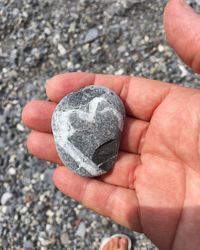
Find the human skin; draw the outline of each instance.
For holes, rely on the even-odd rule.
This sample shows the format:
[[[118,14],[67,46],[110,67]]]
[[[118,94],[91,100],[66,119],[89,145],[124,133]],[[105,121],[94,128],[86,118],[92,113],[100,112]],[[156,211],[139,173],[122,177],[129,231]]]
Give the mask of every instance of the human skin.
[[[89,73],[66,73],[54,77],[48,81],[46,88],[47,95],[51,101],[33,101],[27,104],[22,113],[22,117],[24,124],[33,130],[28,137],[27,146],[30,152],[39,158],[57,163],[59,165],[55,171],[53,177],[54,184],[65,194],[80,202],[96,212],[109,217],[118,223],[132,230],[145,233],[160,249],[197,250],[200,245],[200,202],[200,90],[181,87],[177,85],[137,77],[105,75]],[[87,178],[79,176],[63,166],[57,154],[51,129],[51,117],[56,106],[63,96],[84,86],[98,83],[114,90],[122,99],[126,107],[127,115],[118,159],[111,172],[99,178]],[[165,30],[169,43],[186,64],[192,67],[195,72],[200,73],[200,17],[184,4],[183,0],[170,0],[165,8],[164,19]]]

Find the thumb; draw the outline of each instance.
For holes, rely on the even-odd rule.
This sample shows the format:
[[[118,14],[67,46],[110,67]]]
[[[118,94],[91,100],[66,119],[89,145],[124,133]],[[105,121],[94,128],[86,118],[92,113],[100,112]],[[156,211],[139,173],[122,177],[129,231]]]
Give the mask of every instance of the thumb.
[[[192,8],[183,0],[170,0],[167,5],[165,9],[164,16],[164,25],[166,33],[167,39],[172,48],[174,48],[177,53],[185,63],[189,65],[195,72],[200,73],[200,15],[194,12]]]

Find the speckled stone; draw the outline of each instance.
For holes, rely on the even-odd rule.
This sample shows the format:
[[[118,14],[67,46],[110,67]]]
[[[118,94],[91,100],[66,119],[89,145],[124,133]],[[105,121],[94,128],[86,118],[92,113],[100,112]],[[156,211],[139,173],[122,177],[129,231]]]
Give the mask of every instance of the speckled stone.
[[[124,106],[120,98],[114,92],[107,88],[93,85],[69,94],[62,99],[57,106],[53,114],[52,121],[52,128],[57,150],[60,157],[65,166],[67,166],[80,175],[85,176],[98,176],[108,172],[111,168],[117,157],[120,143],[120,138],[123,127],[125,115],[125,111]]]

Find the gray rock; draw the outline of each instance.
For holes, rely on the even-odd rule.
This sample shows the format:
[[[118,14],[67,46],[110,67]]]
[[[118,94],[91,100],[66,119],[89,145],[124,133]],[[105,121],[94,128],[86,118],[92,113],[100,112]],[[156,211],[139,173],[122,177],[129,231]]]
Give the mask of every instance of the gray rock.
[[[84,239],[86,231],[86,228],[84,223],[82,222],[81,222],[78,227],[77,231],[76,231],[75,235],[80,237]]]
[[[62,233],[60,238],[61,242],[64,246],[68,244],[69,242],[69,236],[67,232],[63,232],[65,233]]]
[[[33,241],[28,240],[24,242],[24,248],[27,249],[33,249],[34,247],[33,243],[31,242]]]
[[[125,111],[122,101],[114,92],[104,87],[98,86],[90,86],[70,94],[62,99],[53,113],[52,124],[52,128],[58,153],[63,163],[77,173],[83,176],[99,176],[109,171],[116,160],[120,143],[120,137],[123,127]]]
[[[2,235],[3,229],[3,225],[1,223],[0,225],[0,237]]]
[[[87,209],[84,209],[80,210],[80,211],[78,215],[78,218],[81,220],[85,218],[88,213],[88,210]]]
[[[0,116],[0,125],[4,123],[6,119],[6,118],[2,113]]]
[[[3,149],[5,145],[4,142],[3,138],[0,138],[0,150],[2,148]]]
[[[97,29],[95,28],[93,28],[89,30],[85,37],[84,43],[85,42],[86,43],[94,41],[99,35],[99,33]]]

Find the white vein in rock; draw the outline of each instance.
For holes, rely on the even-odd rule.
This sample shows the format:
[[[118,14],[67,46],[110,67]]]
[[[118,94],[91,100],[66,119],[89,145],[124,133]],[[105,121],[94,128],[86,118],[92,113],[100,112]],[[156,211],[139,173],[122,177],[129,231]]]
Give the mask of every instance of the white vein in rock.
[[[70,155],[81,169],[81,167],[83,168],[89,173],[93,176],[99,174],[99,169],[97,169],[97,167],[95,163],[86,156],[76,147],[68,140],[69,137],[73,135],[76,131],[73,127],[70,122],[70,116],[74,113],[78,115],[81,120],[85,120],[91,123],[95,122],[95,117],[97,108],[100,102],[107,101],[104,97],[95,97],[94,99],[90,101],[89,106],[89,112],[85,112],[81,110],[74,109],[72,110],[62,111],[58,111],[54,113],[54,118],[52,118],[58,121],[54,124],[56,130],[58,131],[56,135],[56,140],[66,153]],[[123,126],[123,118],[121,114],[116,110],[113,108],[106,107],[102,111],[98,111],[101,113],[110,112],[112,112],[115,117],[117,118],[118,122],[119,129],[122,130]],[[59,123],[59,128],[55,125]],[[100,170],[104,173],[106,171]]]

